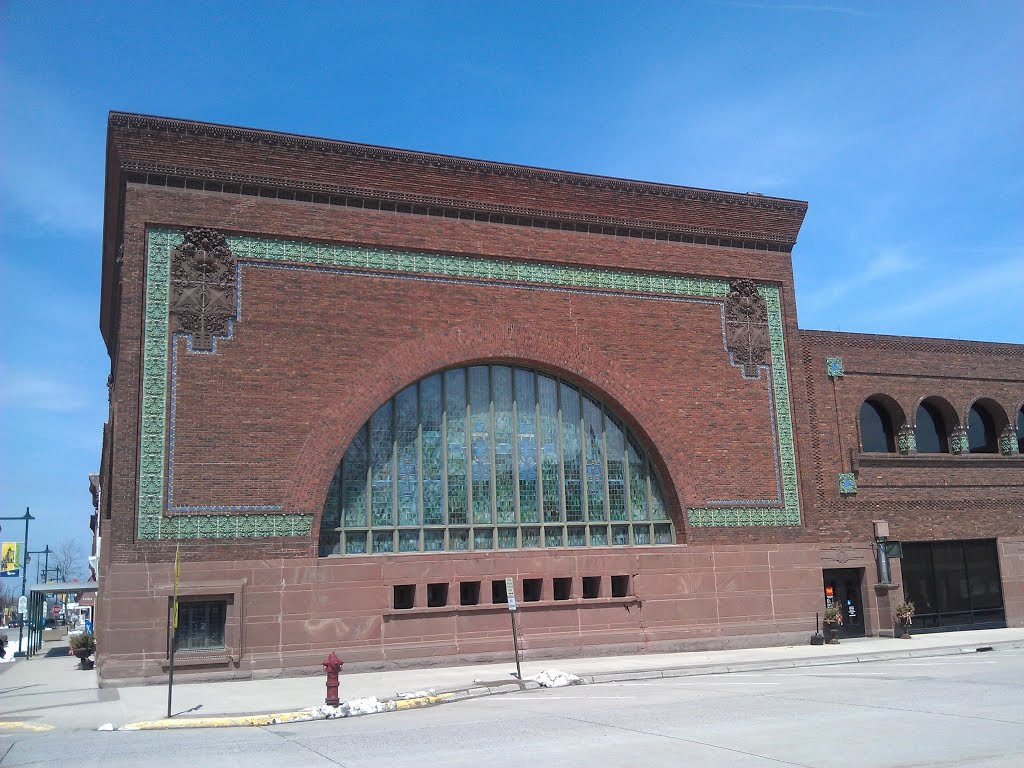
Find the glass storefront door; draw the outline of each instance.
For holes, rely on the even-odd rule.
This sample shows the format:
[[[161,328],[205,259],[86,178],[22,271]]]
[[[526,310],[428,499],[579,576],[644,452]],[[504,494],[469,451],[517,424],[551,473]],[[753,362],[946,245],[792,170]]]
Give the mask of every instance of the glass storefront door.
[[[864,569],[827,569],[823,571],[823,579],[825,595],[825,605],[836,604],[842,609],[843,621],[839,633],[839,637],[865,637],[865,625],[861,585],[863,579]]]

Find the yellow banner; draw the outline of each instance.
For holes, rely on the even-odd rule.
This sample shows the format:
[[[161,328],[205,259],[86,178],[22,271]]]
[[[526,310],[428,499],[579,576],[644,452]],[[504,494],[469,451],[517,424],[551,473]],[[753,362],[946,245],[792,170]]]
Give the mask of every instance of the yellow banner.
[[[23,544],[19,542],[3,542],[0,551],[0,572],[17,571],[21,566]]]

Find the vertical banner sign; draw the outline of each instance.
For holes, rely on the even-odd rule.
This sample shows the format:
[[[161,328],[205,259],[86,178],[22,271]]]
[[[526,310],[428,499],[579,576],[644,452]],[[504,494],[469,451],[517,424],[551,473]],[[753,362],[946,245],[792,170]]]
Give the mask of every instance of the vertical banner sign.
[[[517,609],[517,603],[514,588],[514,580],[510,577],[505,578],[505,585],[506,593],[512,626],[512,630],[517,670],[517,679],[522,679],[520,664],[520,658],[516,628],[515,616]]]
[[[0,551],[0,577],[16,577],[20,576],[20,570],[23,552],[23,546],[21,542],[3,542]]]
[[[174,567],[173,594],[170,627],[169,673],[168,680],[168,702],[167,717],[172,718],[172,698],[174,663],[176,640],[176,632],[178,625],[178,592],[180,576],[180,541],[176,547]]]

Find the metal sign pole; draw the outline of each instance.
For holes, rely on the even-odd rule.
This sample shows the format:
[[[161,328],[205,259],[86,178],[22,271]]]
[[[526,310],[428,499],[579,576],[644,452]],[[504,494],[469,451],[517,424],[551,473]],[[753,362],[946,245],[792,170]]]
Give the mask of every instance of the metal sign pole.
[[[176,639],[176,631],[178,624],[178,589],[180,574],[180,542],[176,547],[172,609],[170,619],[170,641],[169,664],[167,718],[172,718],[172,698],[174,663]]]
[[[22,582],[21,597],[25,596],[29,555],[28,550],[29,526],[29,520],[34,519],[30,514],[29,507],[26,507],[24,518],[25,524],[25,531],[22,564]],[[22,616],[19,626],[19,640],[18,647],[14,654],[15,657],[24,657],[28,654],[22,649],[22,640],[24,632],[24,627],[29,615],[27,610]]]
[[[514,583],[512,577],[507,577],[505,581],[506,592],[508,603],[508,607],[512,625],[512,631],[517,671],[517,679],[522,680],[520,661],[520,655],[516,628],[515,615],[517,608],[517,603],[514,590]]]

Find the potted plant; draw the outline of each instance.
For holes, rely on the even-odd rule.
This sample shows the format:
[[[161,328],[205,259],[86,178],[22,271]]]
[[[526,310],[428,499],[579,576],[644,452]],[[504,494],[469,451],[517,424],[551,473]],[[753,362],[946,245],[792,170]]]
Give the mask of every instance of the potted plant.
[[[838,635],[839,629],[843,621],[843,613],[838,605],[833,604],[826,607],[823,623],[827,639],[826,644],[839,644]]]
[[[83,632],[69,637],[69,644],[74,655],[80,659],[80,669],[87,670],[93,668],[94,663],[89,657],[95,653],[96,647],[95,636],[90,633]]]
[[[915,604],[909,598],[896,606],[895,615],[900,631],[899,637],[903,639],[909,639],[911,636],[911,629],[912,619],[915,612]]]

